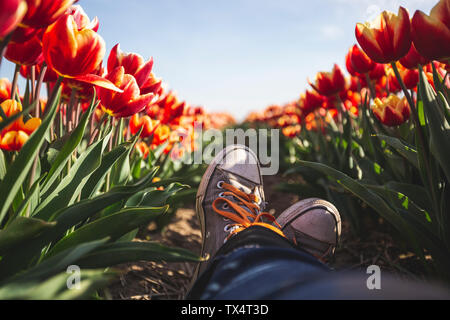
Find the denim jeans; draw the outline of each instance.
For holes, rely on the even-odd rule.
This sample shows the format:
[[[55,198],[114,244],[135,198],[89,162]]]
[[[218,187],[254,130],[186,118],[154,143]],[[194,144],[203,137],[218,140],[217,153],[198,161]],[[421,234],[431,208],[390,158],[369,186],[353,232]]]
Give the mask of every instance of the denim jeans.
[[[316,300],[369,299],[449,299],[450,295],[446,289],[424,283],[408,282],[401,281],[388,274],[381,273],[381,289],[369,289],[368,282],[370,275],[363,272],[344,273],[333,271],[310,254],[299,249],[282,237],[267,229],[260,227],[252,227],[241,232],[228,241],[218,252],[205,271],[196,282],[186,299],[199,300],[303,300],[312,299]]]

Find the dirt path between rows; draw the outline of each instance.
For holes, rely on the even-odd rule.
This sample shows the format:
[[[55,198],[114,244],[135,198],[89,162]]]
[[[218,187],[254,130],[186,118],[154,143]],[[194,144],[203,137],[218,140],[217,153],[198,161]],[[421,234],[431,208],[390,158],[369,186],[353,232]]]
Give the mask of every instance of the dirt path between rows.
[[[174,300],[183,299],[189,287],[195,267],[195,263],[140,262],[118,266],[118,269],[123,272],[118,281],[112,284],[108,291],[112,299],[131,300]],[[396,247],[393,240],[387,233],[372,231],[363,239],[354,235],[350,232],[348,223],[344,220],[341,243],[337,251],[335,260],[330,263],[331,267],[338,270],[360,269],[365,270],[369,265],[377,264],[383,269],[403,278],[417,278],[406,269],[417,270],[416,274],[422,274],[416,258],[412,253],[405,252]],[[164,232],[154,232],[152,225],[140,232],[139,239],[159,242],[165,245],[187,249],[200,255],[201,245],[201,234],[198,221],[194,210],[189,208],[178,209],[173,221]],[[265,190],[266,198],[269,202],[268,208],[271,214],[277,216],[291,205],[300,200],[297,196],[278,191],[274,188],[282,181],[280,177],[265,177]]]

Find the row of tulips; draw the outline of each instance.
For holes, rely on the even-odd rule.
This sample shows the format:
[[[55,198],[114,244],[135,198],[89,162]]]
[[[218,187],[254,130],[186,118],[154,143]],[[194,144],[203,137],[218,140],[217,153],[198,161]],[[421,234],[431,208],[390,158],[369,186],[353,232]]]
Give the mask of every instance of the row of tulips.
[[[106,57],[105,43],[98,32],[100,23],[97,18],[91,19],[74,0],[0,0],[0,57],[17,65],[12,80],[0,78],[0,298],[65,299],[91,297],[116,274],[106,268],[122,263],[140,260],[199,261],[197,256],[185,250],[166,247],[154,242],[132,242],[139,228],[153,221],[161,228],[168,224],[177,207],[196,192],[187,186],[196,184],[202,167],[188,166],[174,160],[197,147],[185,137],[193,136],[195,122],[206,128],[219,128],[233,124],[235,120],[227,114],[209,114],[201,107],[193,107],[182,101],[153,73],[153,59],[146,60],[138,54],[123,52],[117,44]],[[81,281],[75,290],[68,290],[66,270],[71,264],[81,267]],[[19,88],[19,76],[25,77],[26,87]]]
[[[397,14],[384,11],[371,23],[357,24],[355,31],[357,42],[346,55],[347,78],[339,66],[335,65],[331,73],[319,72],[314,82],[310,81],[311,89],[302,94],[299,100],[284,106],[270,106],[264,111],[250,114],[247,121],[250,125],[267,125],[281,129],[285,137],[285,154],[287,174],[301,174],[301,183],[280,185],[280,189],[306,196],[322,196],[336,203],[355,231],[363,235],[369,232],[362,223],[366,217],[376,213],[395,228],[394,236],[399,236],[424,264],[429,275],[449,282],[448,271],[450,267],[450,89],[450,0],[440,0],[428,15],[418,10],[411,19],[407,10],[401,7]]]

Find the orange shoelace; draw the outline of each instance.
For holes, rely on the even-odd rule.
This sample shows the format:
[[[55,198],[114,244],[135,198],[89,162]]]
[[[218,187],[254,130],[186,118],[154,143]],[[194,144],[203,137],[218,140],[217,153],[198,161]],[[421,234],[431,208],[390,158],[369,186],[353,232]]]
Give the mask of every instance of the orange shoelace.
[[[264,212],[260,213],[260,207],[256,204],[261,200],[254,194],[248,194],[229,184],[223,182],[220,187],[226,191],[221,194],[224,196],[231,196],[238,201],[236,202],[221,196],[214,200],[212,206],[214,211],[226,218],[237,223],[230,225],[231,229],[230,234],[227,239],[251,226],[261,226],[269,229],[284,237],[286,237],[281,230],[281,226],[277,223],[275,217],[268,213]],[[226,203],[230,208],[234,210],[234,212],[225,211],[219,208],[220,204],[222,204],[222,208]],[[275,226],[261,221],[264,217],[275,224]],[[249,209],[251,212],[244,209],[243,206]]]

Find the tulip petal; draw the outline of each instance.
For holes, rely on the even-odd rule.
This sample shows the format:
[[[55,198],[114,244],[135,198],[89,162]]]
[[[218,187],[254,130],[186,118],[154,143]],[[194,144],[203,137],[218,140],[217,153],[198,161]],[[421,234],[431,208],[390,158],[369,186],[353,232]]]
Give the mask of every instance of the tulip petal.
[[[439,20],[431,17],[420,11],[417,11],[413,17],[412,22],[413,38],[414,44],[418,52],[423,56],[431,60],[442,60],[450,57],[450,29],[443,23]]]
[[[150,76],[152,71],[154,60],[153,62],[153,58],[149,58],[151,59],[141,67],[135,75],[134,75],[138,86],[141,88],[142,87],[146,84],[146,82]]]
[[[120,93],[124,91],[119,88],[115,86],[112,82],[107,79],[104,78],[97,75],[91,74],[87,74],[89,75],[79,76],[74,78],[75,80],[90,84],[113,91]]]

